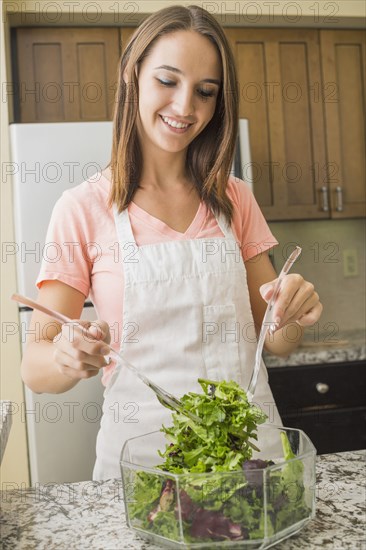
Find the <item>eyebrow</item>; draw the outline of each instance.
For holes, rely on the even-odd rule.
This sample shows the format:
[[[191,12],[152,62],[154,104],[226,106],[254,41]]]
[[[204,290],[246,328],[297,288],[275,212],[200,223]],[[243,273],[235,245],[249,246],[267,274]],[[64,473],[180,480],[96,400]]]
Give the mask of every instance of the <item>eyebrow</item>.
[[[163,69],[180,74],[184,75],[183,71],[175,67],[167,65],[161,65],[161,66],[154,68],[154,70]],[[221,83],[220,80],[207,78],[208,79],[202,79],[201,82],[216,84],[218,86],[220,86]]]

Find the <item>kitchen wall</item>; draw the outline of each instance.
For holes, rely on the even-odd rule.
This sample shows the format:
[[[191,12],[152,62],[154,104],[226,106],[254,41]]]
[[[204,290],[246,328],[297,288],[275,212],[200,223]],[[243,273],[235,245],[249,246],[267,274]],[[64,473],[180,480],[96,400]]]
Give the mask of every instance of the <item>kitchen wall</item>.
[[[274,264],[277,271],[281,269],[284,259],[293,248],[295,243],[302,247],[302,253],[292,271],[300,273],[309,281],[313,282],[324,306],[323,314],[319,322],[319,332],[327,333],[334,328],[341,339],[344,331],[365,328],[366,283],[365,263],[366,239],[366,221],[362,219],[354,220],[334,220],[283,222],[270,223],[271,229],[280,244],[274,251]],[[346,268],[344,254],[351,250],[356,252],[358,258],[357,267],[358,274],[346,277],[344,272]]]

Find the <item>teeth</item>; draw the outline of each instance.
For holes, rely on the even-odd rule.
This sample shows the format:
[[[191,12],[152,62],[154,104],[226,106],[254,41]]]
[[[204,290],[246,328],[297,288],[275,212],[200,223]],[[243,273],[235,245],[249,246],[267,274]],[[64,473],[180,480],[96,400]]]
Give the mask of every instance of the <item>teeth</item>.
[[[177,121],[172,120],[167,117],[162,116],[162,118],[166,123],[175,128],[182,129],[182,128],[186,128],[190,125],[188,124],[184,124],[180,122],[175,122]]]

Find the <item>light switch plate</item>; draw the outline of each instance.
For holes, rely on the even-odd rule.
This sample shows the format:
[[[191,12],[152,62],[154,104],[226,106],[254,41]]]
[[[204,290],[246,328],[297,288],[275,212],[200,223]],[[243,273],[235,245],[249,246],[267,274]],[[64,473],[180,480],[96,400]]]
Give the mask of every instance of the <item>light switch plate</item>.
[[[358,276],[359,273],[358,268],[358,255],[356,249],[344,249],[343,252],[343,271],[344,277],[351,277]]]

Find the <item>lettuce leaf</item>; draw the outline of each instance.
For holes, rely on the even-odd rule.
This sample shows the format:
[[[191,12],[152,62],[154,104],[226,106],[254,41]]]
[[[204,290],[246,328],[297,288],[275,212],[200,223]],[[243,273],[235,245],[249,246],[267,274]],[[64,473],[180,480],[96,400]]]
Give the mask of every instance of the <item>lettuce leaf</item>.
[[[164,470],[176,473],[201,472],[222,472],[239,470],[245,460],[251,459],[254,444],[249,440],[257,438],[257,426],[265,421],[267,417],[259,408],[249,403],[245,391],[236,383],[232,381],[223,381],[219,382],[205,379],[198,379],[203,390],[203,394],[189,393],[180,398],[186,410],[190,411],[201,419],[201,423],[196,422],[177,412],[172,413],[173,426],[161,428],[170,442],[164,452],[158,453],[166,460],[159,467]]]

